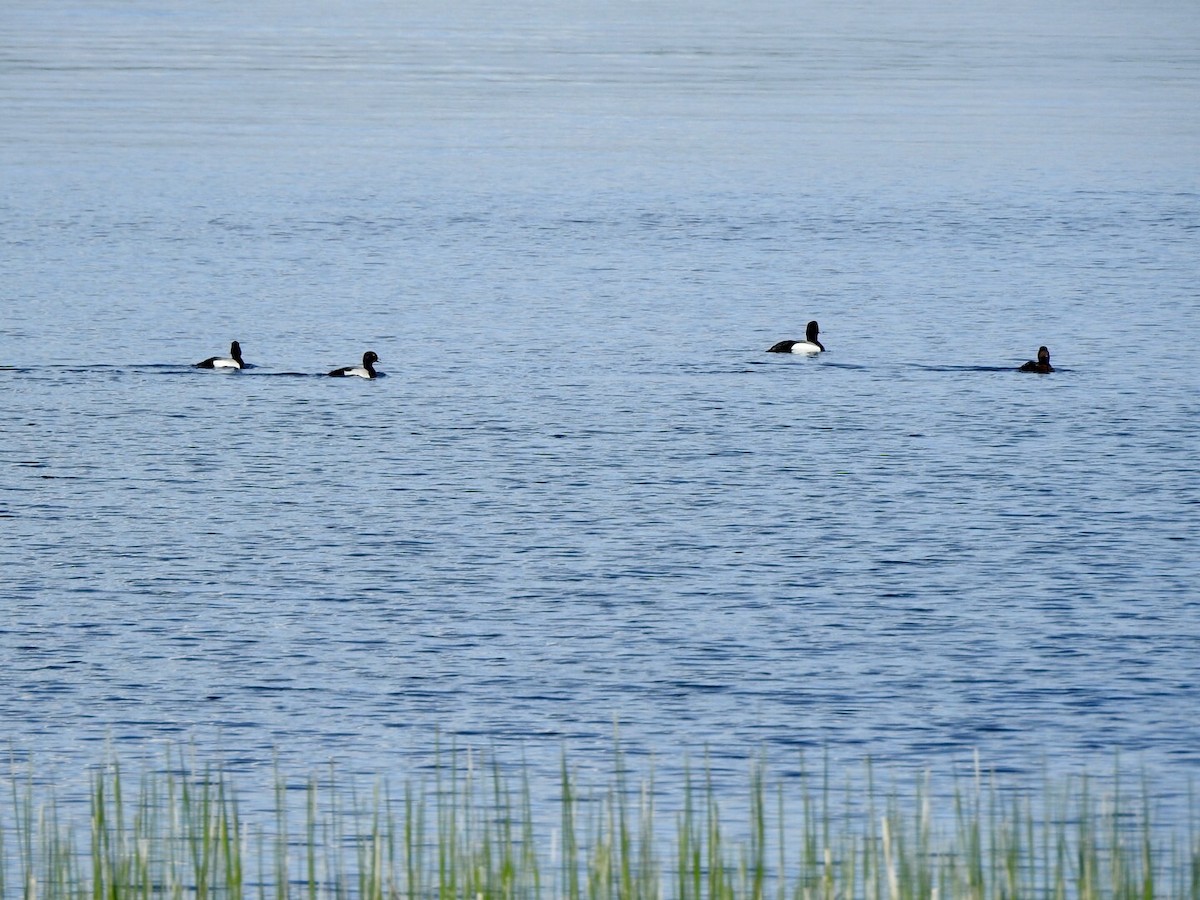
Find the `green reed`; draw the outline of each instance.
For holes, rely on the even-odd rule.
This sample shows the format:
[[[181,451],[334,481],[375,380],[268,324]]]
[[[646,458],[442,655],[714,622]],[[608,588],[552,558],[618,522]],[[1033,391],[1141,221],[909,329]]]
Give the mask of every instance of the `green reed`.
[[[383,780],[364,796],[330,771],[296,782],[275,771],[274,810],[246,816],[234,779],[219,768],[171,758],[163,772],[144,772],[131,787],[115,759],[92,773],[88,801],[62,802],[28,776],[12,775],[0,801],[0,900],[148,900],[252,898],[259,900],[799,900],[938,898],[1050,898],[1134,900],[1200,897],[1200,835],[1195,818],[1178,829],[1156,826],[1148,781],[1129,792],[1117,771],[1098,791],[1096,779],[1082,777],[1046,784],[1038,791],[1012,791],[978,771],[935,793],[928,775],[905,789],[880,790],[869,764],[861,777],[835,789],[829,773],[772,781],[764,765],[750,765],[743,794],[718,789],[709,770],[687,769],[677,796],[663,795],[650,774],[633,780],[619,753],[607,785],[584,786],[564,755],[558,768],[555,800],[534,804],[530,767],[478,766],[470,755],[451,754],[430,782],[408,781],[397,797]]]

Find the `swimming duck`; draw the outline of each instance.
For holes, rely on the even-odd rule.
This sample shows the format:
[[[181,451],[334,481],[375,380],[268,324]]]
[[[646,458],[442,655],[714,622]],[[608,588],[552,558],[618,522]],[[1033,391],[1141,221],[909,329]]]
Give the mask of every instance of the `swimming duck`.
[[[195,364],[195,367],[210,369],[242,369],[245,365],[242,356],[239,342],[235,340],[231,343],[230,358],[211,357]]]
[[[1042,346],[1038,348],[1037,361],[1028,361],[1019,368],[1019,371],[1026,372],[1031,372],[1044,374],[1054,372],[1054,368],[1050,365],[1050,352],[1046,346]]]
[[[363,356],[361,367],[354,366],[339,368],[327,374],[333,377],[351,377],[376,378],[377,374],[373,365],[380,360],[374,351],[367,351]]]
[[[809,321],[806,330],[806,339],[802,341],[788,340],[781,341],[769,348],[767,352],[809,354],[822,352],[826,349],[818,340],[819,329],[817,321]]]

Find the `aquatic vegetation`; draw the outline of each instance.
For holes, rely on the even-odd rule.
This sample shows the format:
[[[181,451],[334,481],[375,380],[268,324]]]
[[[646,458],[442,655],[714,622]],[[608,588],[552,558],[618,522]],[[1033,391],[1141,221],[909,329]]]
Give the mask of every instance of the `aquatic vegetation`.
[[[1200,834],[1194,821],[1183,829],[1156,827],[1147,783],[1128,795],[1117,778],[1104,780],[1105,792],[1084,776],[1032,792],[1009,789],[977,772],[936,797],[926,777],[909,789],[879,791],[869,764],[859,782],[834,790],[828,776],[772,780],[763,765],[751,766],[743,797],[723,801],[706,771],[692,771],[678,796],[663,794],[649,774],[634,780],[617,755],[612,779],[598,790],[587,789],[564,757],[558,776],[557,810],[535,806],[526,768],[478,767],[453,755],[429,781],[408,781],[397,796],[382,779],[366,796],[331,770],[296,781],[276,771],[272,808],[248,812],[234,779],[219,768],[175,759],[161,771],[144,772],[131,788],[117,760],[92,773],[87,803],[63,803],[26,775],[12,775],[0,801],[0,898],[103,900],[182,898],[508,900],[797,900],[845,898],[1200,898]]]

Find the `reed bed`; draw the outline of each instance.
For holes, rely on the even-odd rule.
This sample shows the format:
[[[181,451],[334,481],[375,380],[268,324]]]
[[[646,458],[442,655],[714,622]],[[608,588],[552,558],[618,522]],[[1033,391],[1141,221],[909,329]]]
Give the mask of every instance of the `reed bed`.
[[[1200,837],[1194,821],[1182,828],[1155,826],[1148,785],[1124,794],[1117,778],[1104,779],[1104,793],[1082,776],[1035,792],[1006,789],[976,772],[935,797],[927,776],[905,790],[879,791],[869,765],[856,783],[833,790],[828,776],[772,781],[762,765],[751,766],[743,795],[729,800],[703,771],[686,775],[675,796],[661,793],[651,777],[633,778],[618,758],[610,783],[586,790],[566,759],[553,779],[555,800],[535,805],[527,768],[478,767],[453,756],[427,780],[409,782],[395,795],[383,781],[364,794],[329,771],[297,781],[279,773],[255,815],[243,814],[244,795],[221,768],[174,761],[129,783],[116,760],[93,772],[87,802],[61,803],[27,776],[11,776],[0,805],[0,898],[99,900],[222,898],[285,900],[799,900],[934,898],[1200,898]]]

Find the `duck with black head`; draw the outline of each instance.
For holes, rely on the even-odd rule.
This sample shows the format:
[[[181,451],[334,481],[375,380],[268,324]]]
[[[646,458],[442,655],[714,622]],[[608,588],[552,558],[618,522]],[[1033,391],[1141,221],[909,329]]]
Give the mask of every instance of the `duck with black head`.
[[[330,377],[349,377],[376,378],[378,374],[373,365],[380,360],[375,351],[368,351],[364,353],[361,366],[352,366],[339,368],[328,373]]]
[[[220,369],[239,370],[245,367],[239,342],[235,340],[231,345],[229,358],[219,357],[211,357],[195,364],[195,367],[209,369]]]
[[[779,353],[812,354],[824,352],[826,348],[818,341],[819,329],[818,323],[814,320],[809,322],[806,329],[806,339],[802,341],[792,340],[783,340],[770,347],[767,352]]]
[[[1043,374],[1050,373],[1055,371],[1050,362],[1050,352],[1046,346],[1041,346],[1038,350],[1036,362],[1031,360],[1023,364],[1018,371]]]

